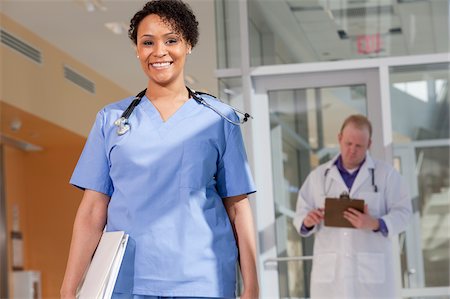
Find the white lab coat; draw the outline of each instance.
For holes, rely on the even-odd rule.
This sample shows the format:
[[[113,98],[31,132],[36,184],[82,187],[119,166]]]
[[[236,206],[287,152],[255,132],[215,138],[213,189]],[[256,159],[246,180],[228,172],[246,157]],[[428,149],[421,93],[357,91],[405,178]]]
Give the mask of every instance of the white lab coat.
[[[311,298],[343,298],[347,299],[378,298],[396,298],[396,290],[393,263],[393,255],[398,253],[392,251],[392,237],[406,229],[412,210],[410,197],[405,182],[396,170],[387,163],[372,159],[368,153],[366,159],[355,180],[350,192],[344,182],[335,164],[337,157],[313,170],[302,186],[299,192],[294,223],[296,230],[303,236],[308,236],[315,233],[313,264],[311,278]],[[324,207],[325,197],[338,197],[344,191],[348,192],[351,198],[364,199],[373,218],[383,218],[389,232],[388,238],[380,233],[362,229],[325,227],[322,222],[306,234],[301,233],[300,229],[304,219],[310,210]],[[375,183],[379,189],[375,193],[370,168],[374,168]]]

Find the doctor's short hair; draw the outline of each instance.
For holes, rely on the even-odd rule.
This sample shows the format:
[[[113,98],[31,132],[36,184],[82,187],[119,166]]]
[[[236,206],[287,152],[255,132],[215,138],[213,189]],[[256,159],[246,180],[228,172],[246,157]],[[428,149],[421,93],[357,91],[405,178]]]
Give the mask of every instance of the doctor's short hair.
[[[369,132],[369,138],[373,137],[372,136],[372,127],[371,123],[366,116],[359,114],[353,114],[355,115],[351,115],[345,119],[342,125],[340,132],[341,135],[344,129],[348,124],[352,124],[359,129],[367,128]]]
[[[158,15],[176,34],[181,34],[183,38],[192,48],[197,44],[199,35],[198,26],[198,22],[192,10],[189,5],[180,0],[151,0],[145,4],[143,8],[134,15],[130,22],[130,26],[128,31],[128,35],[135,45],[137,44],[137,33],[140,22],[149,15],[153,14]]]

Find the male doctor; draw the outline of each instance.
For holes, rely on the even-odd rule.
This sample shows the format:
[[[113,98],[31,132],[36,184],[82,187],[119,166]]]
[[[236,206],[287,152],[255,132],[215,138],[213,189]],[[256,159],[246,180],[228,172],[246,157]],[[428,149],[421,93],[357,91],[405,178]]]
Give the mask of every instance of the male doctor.
[[[311,172],[299,191],[294,224],[300,235],[305,237],[315,234],[313,264],[311,282],[311,298],[343,298],[347,299],[380,298],[397,298],[393,265],[393,255],[399,252],[392,252],[392,237],[405,230],[412,212],[411,203],[406,184],[400,175],[387,163],[373,159],[367,152],[371,144],[372,126],[368,119],[361,115],[352,115],[344,121],[338,137],[341,153],[327,163],[321,165]],[[364,213],[351,208],[344,212],[344,216],[355,228],[343,228],[324,226],[324,203],[326,197],[337,198],[344,192],[349,194],[350,198],[361,199],[365,201]]]

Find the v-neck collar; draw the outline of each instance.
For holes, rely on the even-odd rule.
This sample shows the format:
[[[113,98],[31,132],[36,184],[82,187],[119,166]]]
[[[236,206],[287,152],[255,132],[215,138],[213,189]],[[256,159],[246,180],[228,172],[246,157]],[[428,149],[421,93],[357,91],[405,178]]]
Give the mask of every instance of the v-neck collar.
[[[139,106],[149,117],[152,123],[159,133],[162,139],[164,138],[170,130],[172,128],[178,123],[185,118],[191,114],[195,107],[197,107],[197,102],[191,97],[181,106],[165,121],[162,118],[160,113],[149,99],[145,96],[141,99],[141,103]]]

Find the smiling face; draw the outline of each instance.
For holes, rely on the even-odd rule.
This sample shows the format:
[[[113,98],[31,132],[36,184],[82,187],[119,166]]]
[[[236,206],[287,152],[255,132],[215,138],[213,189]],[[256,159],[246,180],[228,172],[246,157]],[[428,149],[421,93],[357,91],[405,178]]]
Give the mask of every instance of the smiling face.
[[[182,37],[181,34],[175,32],[168,23],[163,21],[157,14],[151,14],[144,18],[140,23],[137,32],[137,43],[136,48],[138,57],[142,68],[148,77],[150,82],[162,86],[167,86],[173,84],[184,84],[184,68],[186,56],[189,52],[191,47]]]
[[[369,130],[366,126],[358,127],[352,123],[348,123],[341,132],[338,136],[342,160],[343,164],[346,169],[354,169],[358,167],[364,159],[367,151],[370,148],[371,142]]]

